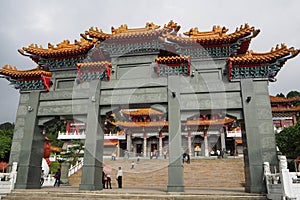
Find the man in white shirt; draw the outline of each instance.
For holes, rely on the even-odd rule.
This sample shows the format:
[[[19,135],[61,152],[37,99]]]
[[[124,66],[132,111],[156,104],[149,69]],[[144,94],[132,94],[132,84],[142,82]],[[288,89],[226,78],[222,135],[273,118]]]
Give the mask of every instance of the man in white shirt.
[[[123,173],[121,167],[119,167],[117,174],[118,188],[122,188],[122,177]]]

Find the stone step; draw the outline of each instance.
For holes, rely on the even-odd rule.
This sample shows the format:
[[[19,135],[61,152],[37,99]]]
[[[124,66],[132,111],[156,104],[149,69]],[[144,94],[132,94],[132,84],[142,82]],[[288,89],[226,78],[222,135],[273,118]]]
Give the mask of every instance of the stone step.
[[[11,193],[4,197],[3,196],[3,200],[38,200],[42,199],[57,200],[71,200],[80,199],[84,200],[91,199],[97,200],[98,199],[159,199],[191,199],[216,200],[220,199],[231,200],[266,200],[266,197],[263,195],[251,194],[243,193],[242,191],[226,190],[222,190],[218,189],[212,190],[208,188],[204,188],[196,190],[192,188],[186,189],[186,192],[178,193],[168,193],[159,189],[155,190],[151,190],[146,188],[134,189],[130,188],[95,191],[79,191],[76,189],[68,187],[61,187],[59,188],[48,188],[40,190],[15,190]]]
[[[232,158],[228,159],[199,159],[191,160],[190,164],[184,163],[183,167],[184,175],[184,183],[186,187],[219,187],[230,188],[241,187],[245,185],[244,170],[244,165],[243,158]],[[117,169],[120,165],[123,170],[123,185],[133,187],[164,187],[167,185],[168,175],[168,160],[155,159],[149,160],[141,160],[139,164],[135,163],[135,169],[131,169],[131,164],[132,160],[120,160],[114,161],[108,160],[104,160],[104,165],[112,168],[112,187],[117,187],[116,177]],[[81,175],[82,171],[81,170],[70,177],[70,186],[79,186],[81,179]]]

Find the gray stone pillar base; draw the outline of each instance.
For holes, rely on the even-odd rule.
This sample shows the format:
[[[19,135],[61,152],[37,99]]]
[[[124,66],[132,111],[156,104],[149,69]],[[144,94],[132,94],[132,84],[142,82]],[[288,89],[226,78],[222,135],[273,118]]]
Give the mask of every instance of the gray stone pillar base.
[[[82,190],[86,190],[90,191],[97,190],[102,190],[103,189],[102,185],[88,184],[80,184],[80,185],[79,189]]]
[[[168,193],[171,193],[176,192],[174,193],[179,192],[184,192],[184,187],[182,186],[167,186],[167,189]]]
[[[92,165],[89,166],[85,165],[82,169],[82,178],[81,183],[79,186],[79,190],[101,190],[103,189],[102,180],[102,175],[103,167]]]
[[[18,172],[24,172],[22,173],[18,173],[17,175],[18,181],[15,185],[15,189],[39,189],[41,188],[40,181],[41,166],[23,165],[19,165],[18,168]]]
[[[168,182],[167,191],[170,192],[184,192],[184,185],[183,176],[178,176],[175,174],[182,174],[183,170],[183,165],[169,165],[168,167],[168,171],[169,175],[168,178]]]

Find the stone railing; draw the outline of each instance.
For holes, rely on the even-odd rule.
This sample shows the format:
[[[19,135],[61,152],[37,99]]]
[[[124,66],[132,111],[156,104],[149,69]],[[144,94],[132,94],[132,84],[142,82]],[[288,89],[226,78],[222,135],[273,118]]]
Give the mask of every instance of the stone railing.
[[[14,189],[14,185],[16,181],[17,175],[17,164],[15,161],[12,166],[12,169],[10,173],[0,173],[0,194],[5,194],[10,193],[10,191]]]
[[[68,177],[69,177],[75,173],[80,169],[82,168],[83,164],[83,159],[79,160],[81,161],[77,161],[77,162],[73,167],[71,164],[71,166],[68,173]]]
[[[44,182],[42,186],[42,187],[49,186],[54,186],[55,180],[54,175],[52,174],[48,174],[48,176],[44,177]]]
[[[270,166],[268,162],[264,162],[264,176],[268,193],[267,196],[268,199],[277,200],[289,200],[291,199],[296,200],[300,200],[300,174],[298,174],[294,172],[289,172],[289,170],[287,167],[287,161],[285,156],[281,156],[279,157],[280,161],[280,165],[279,163],[280,168],[279,173],[271,173]]]
[[[83,131],[79,132],[81,131],[77,132],[78,131],[70,132],[60,132],[59,130],[58,137],[57,139],[63,139],[61,140],[68,139],[84,139],[86,138],[86,134],[84,130]]]

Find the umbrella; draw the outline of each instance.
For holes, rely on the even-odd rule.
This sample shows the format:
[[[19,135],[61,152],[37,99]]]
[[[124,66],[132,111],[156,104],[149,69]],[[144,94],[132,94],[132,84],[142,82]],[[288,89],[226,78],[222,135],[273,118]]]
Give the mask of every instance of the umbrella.
[[[103,170],[105,174],[111,174],[112,170],[113,169],[109,166],[104,166]]]

